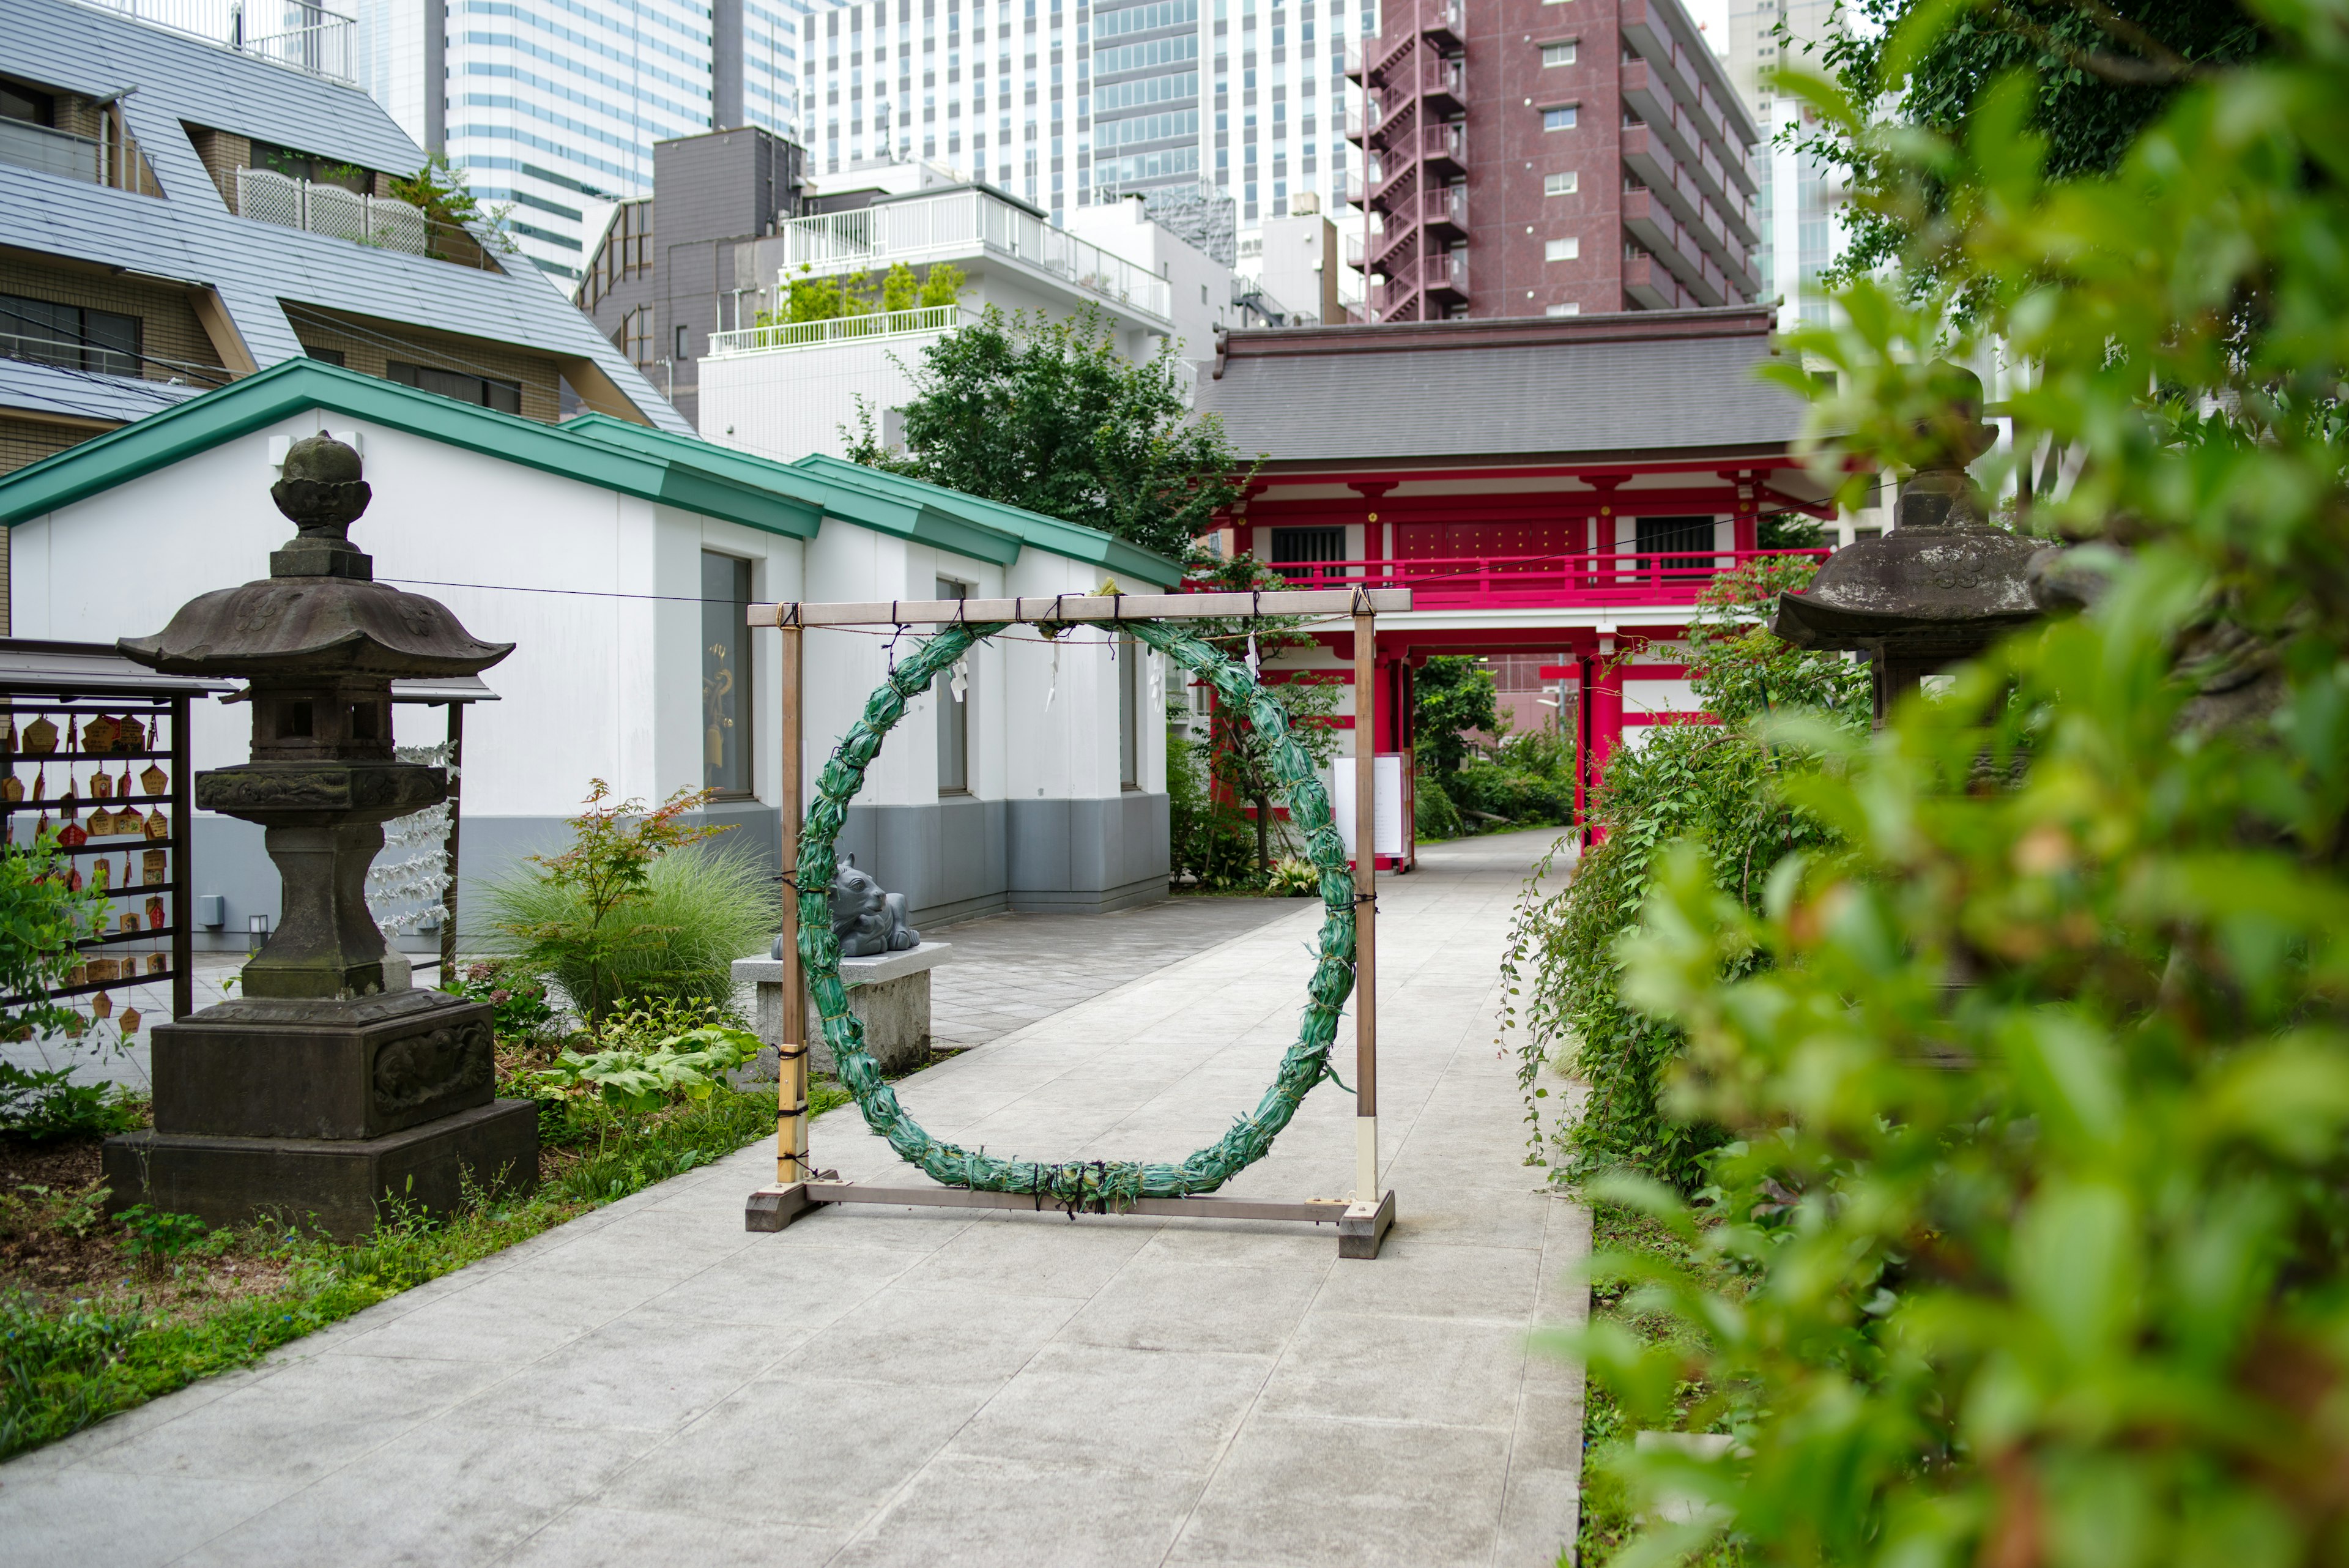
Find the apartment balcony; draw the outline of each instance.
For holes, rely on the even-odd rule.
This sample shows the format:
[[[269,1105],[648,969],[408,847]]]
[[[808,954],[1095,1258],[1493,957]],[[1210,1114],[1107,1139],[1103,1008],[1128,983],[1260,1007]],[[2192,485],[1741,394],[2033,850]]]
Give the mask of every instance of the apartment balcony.
[[[1659,310],[1693,307],[1696,302],[1661,262],[1634,244],[1627,245],[1622,268],[1622,285],[1625,296],[1636,307]]]
[[[1444,58],[1428,50],[1423,53],[1415,77],[1418,93],[1423,101],[1424,113],[1432,119],[1440,119],[1465,110],[1464,61],[1457,58]]]
[[[1456,53],[1464,47],[1465,21],[1464,0],[1423,0],[1423,12],[1420,33],[1444,53]]]
[[[1576,553],[1528,557],[1474,557],[1340,561],[1277,566],[1273,568],[1299,588],[1410,587],[1414,609],[1565,608],[1614,606],[1686,606],[1722,573],[1758,561],[1775,559],[1825,560],[1829,551],[1816,550],[1724,551],[1683,555]]]
[[[980,190],[962,189],[787,221],[777,231],[784,242],[784,281],[807,274],[822,275],[882,271],[899,262],[913,265],[936,262],[998,259],[1054,279],[1127,310],[1171,326],[1171,285],[1142,267],[1077,238],[1038,215]]]
[[[1375,108],[1349,107],[1345,112],[1343,135],[1345,140],[1359,146],[1363,143],[1371,130],[1378,122]]]
[[[97,184],[99,180],[99,143],[95,140],[19,120],[0,119],[0,162],[48,174]]]
[[[1467,185],[1461,183],[1449,185],[1423,185],[1419,194],[1418,222],[1434,236],[1442,239],[1466,238],[1469,232]]]
[[[1729,145],[1723,120],[1700,121],[1675,96],[1687,88],[1685,81],[1676,79],[1671,68],[1644,58],[1627,58],[1621,66],[1620,88],[1623,103],[1645,123],[1658,150],[1688,171],[1692,200],[1700,200],[1722,213],[1733,214],[1745,226],[1740,239],[1750,245],[1759,237],[1752,231],[1742,193],[1723,161],[1721,149]],[[1669,178],[1651,184],[1674,184]]]
[[[1358,271],[1365,267],[1365,236],[1359,233],[1350,233],[1344,236],[1344,265]]]
[[[1361,85],[1367,68],[1368,54],[1375,39],[1358,34],[1350,34],[1344,38],[1342,47],[1342,73],[1346,79]]]
[[[781,351],[815,348],[848,343],[893,342],[914,337],[942,335],[979,319],[977,313],[957,304],[897,312],[881,312],[822,320],[714,332],[709,335],[705,358],[725,358]]]
[[[1737,302],[1725,294],[1725,279],[1718,267],[1709,265],[1701,249],[1687,231],[1649,189],[1625,190],[1621,208],[1623,226],[1652,257],[1664,265],[1702,306],[1715,306]]]
[[[1425,124],[1421,128],[1418,141],[1420,158],[1428,173],[1436,178],[1467,173],[1466,125],[1464,121]]]
[[[1432,307],[1440,308],[1453,305],[1465,305],[1469,296],[1469,254],[1464,249],[1433,253],[1423,255],[1421,261],[1421,290],[1427,296]]]
[[[1661,200],[1689,237],[1726,277],[1742,280],[1748,292],[1753,286],[1744,254],[1754,240],[1746,234],[1736,234],[1723,223],[1719,211],[1653,124],[1626,126],[1620,134],[1623,165],[1638,181]]]

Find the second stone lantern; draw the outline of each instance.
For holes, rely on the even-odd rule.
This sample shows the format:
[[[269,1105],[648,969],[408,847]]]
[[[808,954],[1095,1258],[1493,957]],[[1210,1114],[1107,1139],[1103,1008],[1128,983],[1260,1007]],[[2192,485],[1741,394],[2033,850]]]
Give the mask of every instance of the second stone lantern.
[[[525,1191],[536,1185],[536,1117],[530,1102],[495,1100],[492,1009],[439,991],[387,988],[386,943],[365,902],[365,881],[388,821],[440,802],[448,791],[444,771],[397,760],[392,745],[392,680],[475,674],[504,659],[513,646],[475,639],[440,603],[373,581],[372,560],[345,535],[372,497],[353,447],[324,435],[293,442],[271,496],[298,534],[271,556],[268,578],[201,596],[181,607],[160,634],[118,643],[126,656],[163,672],[238,677],[250,682],[251,761],[195,775],[197,806],[260,824],[283,886],[282,915],[265,947],[243,967],[237,998],[152,1031],[153,1130],[109,1139],[104,1161],[116,1208],[142,1203],[228,1225],[264,1215],[316,1223],[341,1238],[366,1234],[391,1205],[429,1213],[455,1209],[469,1189]]]

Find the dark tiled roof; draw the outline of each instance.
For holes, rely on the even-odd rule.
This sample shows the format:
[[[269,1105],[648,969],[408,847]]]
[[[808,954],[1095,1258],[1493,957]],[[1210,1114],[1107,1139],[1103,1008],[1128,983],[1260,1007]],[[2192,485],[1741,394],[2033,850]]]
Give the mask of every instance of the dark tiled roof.
[[[1217,360],[1199,376],[1197,408],[1221,416],[1233,446],[1244,453],[1265,452],[1278,468],[1349,462],[1402,462],[1738,452],[1785,449],[1802,430],[1806,405],[1784,389],[1757,379],[1755,368],[1772,359],[1771,311],[1761,306],[1692,311],[1234,332],[1220,337]]]

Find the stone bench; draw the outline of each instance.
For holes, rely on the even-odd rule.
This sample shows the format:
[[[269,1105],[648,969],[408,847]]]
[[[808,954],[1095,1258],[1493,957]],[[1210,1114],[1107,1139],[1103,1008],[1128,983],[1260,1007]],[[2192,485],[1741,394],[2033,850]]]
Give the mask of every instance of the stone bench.
[[[952,944],[926,940],[915,949],[861,958],[841,958],[838,968],[853,1012],[864,1029],[865,1048],[886,1075],[907,1071],[923,1064],[930,1049],[931,1006],[930,971],[947,959]],[[769,1080],[775,1076],[781,1030],[783,965],[780,959],[742,959],[731,965],[735,984],[756,984],[755,1029],[766,1046],[751,1072]],[[831,1050],[821,1039],[821,1021],[810,999],[805,1035],[813,1044],[812,1068],[828,1074],[836,1070]]]

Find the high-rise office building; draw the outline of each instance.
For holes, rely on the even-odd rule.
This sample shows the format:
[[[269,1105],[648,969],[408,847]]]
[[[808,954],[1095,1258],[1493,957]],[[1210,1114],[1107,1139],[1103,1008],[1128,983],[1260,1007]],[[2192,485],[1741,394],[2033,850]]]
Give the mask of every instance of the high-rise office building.
[[[1816,157],[1786,143],[1802,140],[1803,119],[1796,100],[1772,88],[1768,74],[1782,63],[1805,63],[1805,53],[1825,43],[1836,24],[1834,0],[1731,0],[1728,16],[1728,71],[1766,139],[1756,158],[1755,223],[1761,238],[1754,253],[1760,298],[1782,297],[1781,324],[1826,321],[1827,303],[1816,280],[1841,249],[1841,224],[1835,211],[1839,199],[1830,170]]]
[[[802,0],[357,0],[358,79],[422,146],[447,153],[485,204],[509,206],[508,225],[525,256],[566,286],[578,282],[614,203],[652,193],[655,143],[722,128],[759,125],[796,140]]]
[[[1353,70],[1368,102],[1348,132],[1366,149],[1362,199],[1369,211],[1357,260],[1369,278],[1371,315],[1382,322],[1736,306],[1755,297],[1753,151],[1760,132],[1682,0],[1387,0],[1380,34],[1363,39]]]
[[[812,174],[829,183],[875,162],[926,159],[1026,199],[1061,220],[1069,210],[1130,194],[1208,188],[1234,202],[1241,267],[1257,249],[1262,221],[1288,213],[1298,195],[1315,194],[1323,212],[1338,212],[1352,155],[1340,134],[1346,103],[1341,40],[1371,25],[1372,10],[1361,0],[820,0],[802,21],[801,124]]]

